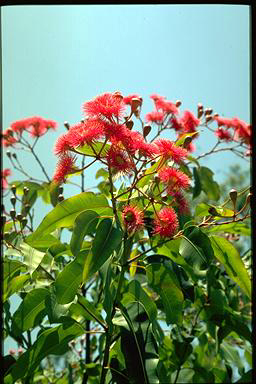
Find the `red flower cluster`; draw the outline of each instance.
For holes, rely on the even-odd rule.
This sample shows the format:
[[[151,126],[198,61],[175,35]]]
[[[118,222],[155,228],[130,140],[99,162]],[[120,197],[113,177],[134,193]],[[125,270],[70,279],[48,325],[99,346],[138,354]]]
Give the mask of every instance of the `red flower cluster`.
[[[174,168],[168,167],[166,166],[159,171],[158,174],[160,180],[167,185],[167,193],[171,194],[171,195],[175,192],[179,191],[181,189],[187,189],[190,185],[190,178],[184,173]]]
[[[49,129],[57,129],[57,125],[56,121],[43,119],[44,118],[37,116],[28,118],[24,119],[13,122],[10,127],[2,133],[2,145],[5,147],[13,146],[15,143],[19,142],[22,135],[25,130],[34,138],[43,136]]]
[[[146,114],[145,119],[148,123],[152,122],[153,123],[159,124],[163,123],[165,115],[164,112],[157,111],[153,111],[153,112]]]
[[[1,172],[2,184],[2,189],[7,189],[8,187],[7,177],[11,176],[12,173],[10,169],[9,168],[5,168],[7,169],[3,169]]]
[[[119,119],[123,117],[126,109],[125,103],[123,102],[123,98],[118,91],[114,94],[110,93],[105,93],[96,97],[94,100],[87,102],[83,103],[83,110],[85,114],[89,117],[96,117],[104,120],[107,119],[112,121],[113,117]]]
[[[213,119],[217,122],[218,126],[218,127],[215,132],[215,134],[219,139],[227,141],[235,141],[239,142],[240,141],[248,145],[250,150],[251,144],[251,132],[252,126],[246,123],[242,120],[238,118],[225,118],[218,116],[214,116]],[[230,133],[228,130],[233,127],[233,133]]]
[[[158,139],[154,141],[154,143],[157,147],[157,153],[163,156],[166,160],[170,159],[174,161],[176,163],[180,163],[181,161],[185,159],[188,154],[187,150],[181,147],[176,146],[175,143],[169,140],[165,139]]]
[[[75,158],[72,156],[68,154],[64,154],[59,160],[55,172],[53,176],[53,180],[58,183],[62,183],[66,181],[66,177],[68,174],[76,171],[75,164]]]
[[[143,214],[139,209],[139,208],[133,205],[128,205],[123,208],[122,214],[122,218],[124,225],[127,230],[129,234],[133,233],[138,230],[143,228],[144,221],[143,220]]]
[[[159,211],[154,221],[154,228],[153,232],[154,234],[158,234],[162,237],[170,237],[174,235],[178,227],[178,221],[177,216],[173,208],[171,207],[165,207]]]

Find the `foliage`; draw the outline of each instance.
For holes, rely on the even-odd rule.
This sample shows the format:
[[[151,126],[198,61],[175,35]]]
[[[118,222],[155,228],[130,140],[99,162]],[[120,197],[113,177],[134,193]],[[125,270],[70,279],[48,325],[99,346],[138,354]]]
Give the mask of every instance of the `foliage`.
[[[246,158],[250,152],[250,126],[238,119],[222,119],[210,109],[198,104],[197,117],[190,111],[179,112],[180,101],[173,103],[158,95],[151,95],[156,110],[146,115],[146,123],[141,119],[142,99],[139,95],[122,96],[119,92],[102,94],[82,106],[87,118],[72,126],[65,122],[67,131],[59,137],[55,145],[55,152],[59,160],[52,180],[36,153],[35,146],[39,138],[51,128],[56,128],[56,122],[39,118],[28,118],[14,123],[4,132],[3,145],[17,151],[26,148],[37,162],[46,180],[38,180],[26,172],[19,161],[16,152],[7,151],[7,155],[14,169],[27,178],[7,183],[10,172],[5,172],[3,187],[5,201],[10,194],[11,209],[2,208],[4,338],[10,337],[17,342],[18,350],[11,350],[4,358],[4,383],[94,383],[209,383],[250,382],[252,365],[251,312],[251,257],[250,240],[250,189],[234,167],[235,177],[231,176],[225,185],[218,185],[212,170],[200,164],[200,159],[222,150],[231,151],[238,156]],[[196,157],[192,155],[194,144],[202,127],[215,132],[217,140],[211,151]],[[95,161],[100,164],[94,179],[100,179],[95,192],[85,191],[85,172]],[[75,175],[80,178],[79,192],[64,199],[63,186]],[[40,223],[33,228],[38,199],[51,207]],[[10,305],[15,293],[22,301],[13,315],[10,311]],[[170,130],[177,135],[175,142],[164,138],[162,132]],[[24,137],[27,133],[33,137],[33,145]],[[136,123],[141,125],[141,134],[134,129]],[[237,246],[237,237],[243,245]]]

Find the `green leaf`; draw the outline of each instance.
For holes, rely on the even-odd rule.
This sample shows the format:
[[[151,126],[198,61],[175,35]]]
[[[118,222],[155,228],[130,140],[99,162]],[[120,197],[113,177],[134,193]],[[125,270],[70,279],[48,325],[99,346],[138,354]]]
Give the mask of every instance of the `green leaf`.
[[[23,256],[23,263],[27,265],[28,267],[29,272],[31,273],[38,267],[42,260],[45,255],[45,253],[39,251],[27,244],[27,243],[24,242],[20,244],[20,248]]]
[[[55,290],[53,286],[51,286],[50,289],[49,295],[45,298],[45,302],[46,310],[50,324],[55,323],[61,322],[62,318],[68,314],[70,306],[72,305],[72,303],[66,304],[59,304],[57,301]]]
[[[57,300],[59,304],[66,304],[72,301],[77,293],[79,287],[82,281],[82,277],[84,260],[84,253],[79,254],[77,258],[64,267],[64,269],[58,275],[56,280],[54,284],[56,290],[56,294]]]
[[[193,199],[199,196],[201,192],[202,189],[200,180],[199,171],[198,173],[197,168],[193,167],[193,175],[195,183],[194,187],[193,188]]]
[[[95,211],[99,214],[107,214],[112,215],[112,209],[109,207],[107,199],[103,196],[97,195],[92,192],[84,192],[74,196],[65,200],[60,203],[58,203],[56,207],[45,216],[43,220],[39,226],[33,234],[28,237],[31,241],[39,238],[43,235],[49,234],[58,228],[67,227],[73,226],[76,216],[83,211],[90,209]]]
[[[3,271],[3,275],[4,281],[8,282],[12,277],[12,276],[18,272],[22,271],[23,273],[26,269],[26,265],[21,262],[17,260],[13,260],[6,258],[5,258],[4,262]]]
[[[237,283],[247,296],[251,299],[251,283],[250,278],[237,250],[227,239],[217,236],[211,236],[210,239],[214,253],[215,257],[223,264],[227,273],[232,280]]]
[[[234,383],[251,383],[253,382],[252,375],[253,371],[251,368],[250,370],[243,374],[241,378],[237,381]]]
[[[81,321],[89,320],[96,321],[100,324],[104,326],[105,326],[105,323],[100,313],[100,311],[95,308],[95,304],[93,302],[89,302],[86,298],[78,294],[78,296],[77,294],[78,299],[76,303],[72,303],[69,309],[69,314],[77,321]]]
[[[77,147],[76,150],[77,151],[80,153],[85,154],[85,155],[94,157],[96,156],[95,153],[98,154],[101,150],[101,157],[105,157],[110,147],[110,145],[109,144],[105,144],[101,142],[97,142],[89,145],[85,144],[84,146]],[[104,146],[104,148],[102,151],[102,147]]]
[[[72,340],[84,334],[84,330],[82,326],[81,326],[73,320],[62,324],[58,326],[47,330],[42,332],[30,349],[29,349],[19,357],[16,363],[12,367],[9,374],[5,378],[5,384],[10,382],[14,383],[21,378],[30,377],[42,360],[43,359],[51,354],[58,355],[62,355],[70,349],[68,343]],[[8,381],[11,379],[13,381]]]
[[[29,237],[28,236],[25,240],[25,244],[26,243],[30,246],[41,251],[45,251],[50,247],[53,245],[57,245],[61,244],[59,240],[55,237],[52,235],[48,234],[48,235],[43,236],[38,239],[34,240]]]
[[[155,292],[159,294],[162,300],[166,316],[166,320],[167,324],[175,323],[180,324],[182,323],[182,317],[183,295],[179,285],[179,283],[175,274],[172,270],[163,265],[159,263],[153,263],[146,267],[146,272],[148,283],[152,288]]]
[[[251,234],[251,228],[249,227],[244,223],[234,222],[230,222],[232,223],[225,224],[221,224],[213,226],[205,227],[204,230],[205,231],[208,233],[215,233],[217,232],[237,234],[245,236],[250,236]]]
[[[103,177],[105,181],[107,178],[108,180],[109,175],[108,171],[102,168],[100,169],[96,172],[95,178],[98,179],[99,177]]]
[[[144,308],[147,314],[149,319],[152,323],[156,320],[157,316],[157,308],[154,302],[150,298],[145,291],[140,285],[138,281],[134,280],[132,280],[127,286],[126,291],[123,295],[122,303],[125,307],[130,303],[135,302],[139,302]]]
[[[73,255],[78,256],[77,255],[81,249],[84,237],[89,234],[95,231],[99,218],[99,216],[96,212],[89,210],[88,210],[79,214],[76,218],[74,222],[74,226],[72,235],[70,243],[70,248],[73,254]]]
[[[205,167],[200,167],[199,171],[202,189],[210,200],[215,200],[215,201],[219,200],[220,196],[220,191],[219,186],[213,179],[213,174],[214,174],[209,168]]]
[[[104,264],[121,242],[122,236],[121,230],[114,227],[110,219],[106,218],[101,221],[98,225],[95,237],[93,241],[91,251],[86,258],[84,266],[83,275],[83,281],[85,281],[92,275],[100,269],[103,264]]]
[[[23,288],[23,287],[30,278],[30,274],[28,272],[27,274],[23,274],[19,276],[14,277],[11,281],[6,288],[6,290],[4,286],[3,298],[3,302],[5,302],[10,296]]]
[[[12,326],[12,330],[15,334],[19,334],[29,329],[34,327],[39,324],[46,313],[45,308],[45,298],[49,295],[49,291],[45,288],[37,288],[27,293],[27,294],[16,311],[13,316]]]
[[[199,217],[203,216],[207,216],[211,215],[214,217],[233,217],[234,213],[234,211],[226,208],[223,208],[219,207],[204,203],[199,203],[201,204],[198,204],[195,211],[195,215]],[[211,209],[214,212],[210,212]]]

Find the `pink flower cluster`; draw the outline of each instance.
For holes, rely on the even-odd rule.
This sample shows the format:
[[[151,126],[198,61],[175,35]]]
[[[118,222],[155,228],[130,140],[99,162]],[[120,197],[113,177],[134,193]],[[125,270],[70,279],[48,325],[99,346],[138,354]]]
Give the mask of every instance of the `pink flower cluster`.
[[[3,169],[1,172],[2,184],[2,189],[7,189],[8,187],[7,177],[11,176],[12,173],[10,169],[9,168],[5,168],[7,169]]]
[[[71,160],[70,152],[77,152],[78,147],[86,145],[90,146],[99,141],[110,144],[109,150],[101,153],[96,153],[94,157],[102,158],[106,158],[108,166],[112,168],[115,173],[130,174],[135,169],[134,158],[137,155],[147,158],[153,158],[160,155],[167,159],[172,159],[177,163],[186,158],[187,152],[185,149],[177,147],[174,143],[167,139],[163,141],[157,140],[149,144],[140,132],[131,130],[125,117],[125,112],[128,104],[131,106],[132,113],[135,113],[134,106],[141,107],[142,99],[137,93],[123,97],[119,91],[112,93],[105,93],[90,101],[84,103],[82,107],[86,119],[77,124],[70,126],[69,130],[58,138],[54,147],[54,153],[60,157],[60,159],[53,177],[56,182],[60,183],[65,181],[66,173],[72,171],[74,165]],[[166,109],[171,108],[168,101]],[[69,161],[70,167],[66,167],[67,161]]]
[[[217,115],[212,118],[217,122],[218,126],[214,134],[220,139],[228,142],[232,141],[239,142],[246,144],[248,148],[245,155],[251,155],[251,134],[252,126],[246,123],[242,120],[238,118],[227,118],[221,117]]]
[[[16,121],[11,124],[9,128],[2,132],[2,146],[7,147],[12,146],[20,141],[22,135],[25,131],[29,133],[31,137],[35,138],[43,136],[49,129],[57,129],[57,123],[52,120],[47,120],[43,118],[38,116],[33,116],[35,117],[31,117]]]

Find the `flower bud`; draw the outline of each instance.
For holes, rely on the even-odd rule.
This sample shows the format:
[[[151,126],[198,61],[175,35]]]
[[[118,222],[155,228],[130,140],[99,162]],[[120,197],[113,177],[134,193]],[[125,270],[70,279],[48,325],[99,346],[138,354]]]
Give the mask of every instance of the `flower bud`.
[[[70,126],[68,122],[66,120],[64,123],[64,127],[68,130],[69,130]]]
[[[15,207],[16,201],[16,197],[14,196],[13,195],[10,199],[11,203],[13,206],[14,207]]]
[[[205,115],[209,115],[211,110],[210,108],[206,108],[204,112]]]
[[[231,199],[234,206],[234,207],[236,206],[237,196],[237,191],[235,189],[231,189],[229,193],[230,199]]]
[[[13,220],[15,219],[16,215],[16,211],[13,209],[10,210],[10,215]]]
[[[27,224],[28,220],[27,220],[24,216],[21,221],[22,230]]]
[[[59,194],[61,195],[58,195],[58,201],[60,202],[64,200],[64,198],[63,194]]]
[[[16,153],[13,153],[12,156],[14,159],[17,159],[17,157]]]
[[[24,195],[27,195],[29,191],[29,188],[25,187],[24,186],[23,191]]]
[[[143,129],[143,136],[144,138],[147,137],[151,130],[151,126],[149,125],[145,125]]]
[[[22,222],[20,221],[23,219],[23,215],[20,213],[18,213],[17,216],[18,221]]]
[[[11,157],[11,152],[9,151],[7,151],[6,154],[10,159]]]
[[[141,104],[141,100],[138,98],[132,98],[131,103],[131,108],[132,112],[135,112],[137,109]]]
[[[58,190],[59,194],[62,194],[63,192],[63,186],[59,186]]]
[[[132,130],[134,124],[132,120],[130,120],[126,122],[126,127],[130,130]]]
[[[214,117],[218,117],[219,115],[220,114],[216,113],[215,112]]]
[[[14,184],[11,186],[11,190],[15,196],[16,194],[16,186]]]
[[[113,95],[115,98],[121,100],[119,101],[123,100],[123,97],[120,91],[115,91],[113,94]]]
[[[180,105],[183,103],[179,100],[177,100],[175,104],[177,108],[181,106]]]
[[[206,123],[212,120],[214,118],[210,115],[209,114],[206,118]]]

